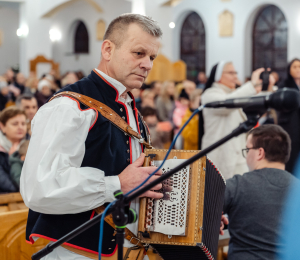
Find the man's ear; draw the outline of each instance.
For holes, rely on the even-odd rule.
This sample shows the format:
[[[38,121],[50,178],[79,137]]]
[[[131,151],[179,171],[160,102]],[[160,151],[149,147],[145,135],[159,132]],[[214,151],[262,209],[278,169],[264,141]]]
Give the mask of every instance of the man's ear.
[[[101,50],[102,58],[106,60],[106,61],[110,61],[113,54],[115,48],[115,44],[109,40],[105,40],[102,44]]]
[[[265,159],[265,152],[263,148],[258,148],[258,160],[261,160]]]

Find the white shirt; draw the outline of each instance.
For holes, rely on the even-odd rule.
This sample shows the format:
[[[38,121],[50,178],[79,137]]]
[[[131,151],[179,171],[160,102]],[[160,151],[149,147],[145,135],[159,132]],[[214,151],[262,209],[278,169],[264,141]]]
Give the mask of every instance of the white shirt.
[[[105,176],[104,172],[98,169],[90,167],[80,167],[85,153],[85,142],[90,128],[96,120],[96,113],[93,109],[82,111],[78,106],[77,102],[67,97],[62,97],[53,100],[40,108],[32,121],[32,134],[30,143],[22,171],[20,186],[20,191],[26,206],[37,212],[48,214],[67,214],[78,213],[93,209],[102,205],[106,202],[112,202],[114,199],[113,192],[121,188],[120,182],[118,176]],[[96,69],[98,73],[117,89],[119,93],[119,101],[124,103],[128,109],[129,123],[132,128],[137,132],[137,125],[131,105],[132,98],[128,95],[124,100],[121,96],[127,88],[124,85],[100,71]],[[75,254],[61,247],[59,247],[43,259],[51,260],[55,259],[74,260],[89,259]],[[131,138],[132,163],[138,158],[141,152],[141,146],[138,141]],[[126,226],[137,235],[138,222]],[[138,214],[139,210],[138,199],[131,203],[131,208],[135,209]],[[129,247],[134,246],[125,240],[124,246]]]

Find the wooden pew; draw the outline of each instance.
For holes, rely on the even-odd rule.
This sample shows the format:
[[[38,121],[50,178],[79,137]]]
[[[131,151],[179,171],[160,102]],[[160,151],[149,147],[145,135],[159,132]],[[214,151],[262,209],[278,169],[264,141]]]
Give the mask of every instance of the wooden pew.
[[[22,209],[24,210],[11,211],[0,213],[0,260],[30,260],[32,254],[43,248],[48,242],[46,240],[40,239],[33,245],[26,243],[25,239],[25,235],[26,225],[28,213],[28,209]]]
[[[19,210],[23,209],[27,209],[27,208],[24,203],[20,193],[8,193],[4,194],[0,194],[0,213],[3,212]]]

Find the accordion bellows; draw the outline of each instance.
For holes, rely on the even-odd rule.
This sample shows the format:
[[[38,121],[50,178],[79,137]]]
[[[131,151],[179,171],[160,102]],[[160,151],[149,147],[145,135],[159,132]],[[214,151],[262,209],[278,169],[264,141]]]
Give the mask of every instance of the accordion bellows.
[[[203,157],[174,175],[163,185],[173,186],[169,194],[170,200],[158,200],[146,198],[140,199],[139,225],[139,229],[138,237],[144,243],[150,244],[159,254],[164,260],[183,259],[216,259],[218,246],[220,223],[224,201],[225,185],[225,180],[218,170],[208,158]],[[199,152],[200,151],[172,150],[167,160],[162,169],[163,174]],[[148,159],[151,157],[152,165],[159,166],[166,154],[168,150],[146,149],[145,153]]]

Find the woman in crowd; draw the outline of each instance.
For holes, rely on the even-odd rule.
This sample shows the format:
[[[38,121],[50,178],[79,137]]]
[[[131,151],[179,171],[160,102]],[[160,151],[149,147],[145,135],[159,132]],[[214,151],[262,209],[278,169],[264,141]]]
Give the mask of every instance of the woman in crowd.
[[[158,117],[160,121],[168,121],[172,122],[172,117],[175,107],[175,83],[171,81],[167,81],[163,83],[161,94],[156,100],[156,106],[158,114]]]
[[[262,82],[259,75],[265,70],[263,69],[259,69],[253,72],[250,83],[248,82],[237,89],[236,86],[238,80],[236,71],[232,63],[221,61],[213,67],[205,88],[201,97],[202,105],[210,102],[219,101],[231,98],[236,98],[250,96],[254,95],[261,91],[262,87]],[[202,139],[202,149],[206,148],[228,134],[247,118],[242,109],[228,109],[224,108],[212,109],[207,108],[203,110],[204,126],[204,135]],[[208,155],[222,173],[226,179],[231,177],[236,174],[242,174],[248,170],[245,158],[243,158],[242,151],[240,151],[246,147],[246,139],[244,134],[232,139],[208,154]]]
[[[155,107],[155,102],[154,97],[155,99],[155,93],[150,89],[145,89],[141,94],[141,108],[148,107],[156,108]]]
[[[26,117],[25,112],[21,110],[14,106],[5,109],[1,112],[0,117],[0,171],[0,192],[14,192],[18,190],[17,185],[10,176],[9,156],[18,150],[21,144],[25,137],[26,133]]]
[[[293,170],[296,163],[297,162],[300,149],[300,109],[288,113],[280,112],[278,115],[278,124],[283,127],[285,131],[287,131],[290,136],[292,142],[292,146],[290,158],[286,166],[286,171],[293,173]],[[284,87],[294,89],[299,91],[300,85],[300,59],[294,59],[289,63],[287,70],[287,77],[285,81],[278,88],[282,88]]]
[[[53,81],[45,77],[38,83],[38,89],[36,93],[35,94],[36,100],[37,98],[38,106],[39,108],[47,102],[47,101],[55,92],[53,89]]]

